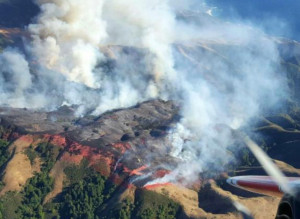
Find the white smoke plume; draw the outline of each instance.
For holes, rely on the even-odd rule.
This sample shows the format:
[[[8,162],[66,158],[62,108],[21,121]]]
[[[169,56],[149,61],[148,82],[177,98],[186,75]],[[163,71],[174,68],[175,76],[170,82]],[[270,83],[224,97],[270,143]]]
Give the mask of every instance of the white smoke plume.
[[[36,0],[42,11],[28,29],[31,35],[30,43],[26,49],[26,56],[13,49],[6,49],[0,56],[0,72],[1,94],[0,104],[15,107],[28,107],[52,109],[64,104],[79,105],[78,115],[93,111],[97,114],[116,108],[131,106],[139,102],[153,98],[172,99],[180,103],[182,119],[175,129],[170,133],[171,155],[180,161],[178,167],[160,181],[195,180],[200,172],[210,169],[219,170],[232,159],[226,148],[232,143],[231,132],[227,129],[220,129],[220,124],[236,129],[246,125],[253,116],[257,115],[265,108],[274,106],[285,93],[286,87],[278,53],[275,43],[259,29],[242,23],[229,23],[213,17],[212,11],[203,1],[135,0]]]
[[[28,64],[23,55],[21,55],[18,51],[14,50],[6,50],[1,54],[0,59],[0,84],[2,85],[0,89],[1,91],[1,100],[9,101],[8,105],[9,104],[18,104],[15,106],[22,106],[26,100],[25,101],[24,95],[24,91],[32,86],[31,76]]]
[[[96,88],[100,86],[95,79],[93,71],[99,59],[103,58],[98,48],[99,46],[107,36],[106,31],[106,22],[102,20],[102,11],[104,1],[90,0],[87,1],[75,0],[62,1],[58,0],[51,1],[41,0],[37,2],[41,9],[41,13],[38,18],[36,24],[29,25],[29,30],[32,35],[32,54],[36,57],[39,64],[45,67],[65,75],[68,80],[81,83],[89,87]]]

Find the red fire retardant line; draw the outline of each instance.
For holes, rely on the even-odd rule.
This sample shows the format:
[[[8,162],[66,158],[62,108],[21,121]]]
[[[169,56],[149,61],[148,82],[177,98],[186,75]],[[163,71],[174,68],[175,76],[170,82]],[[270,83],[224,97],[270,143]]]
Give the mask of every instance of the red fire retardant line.
[[[174,185],[171,183],[158,183],[156,184],[148,185],[143,188],[150,190],[151,189],[153,189],[159,187],[167,186]]]

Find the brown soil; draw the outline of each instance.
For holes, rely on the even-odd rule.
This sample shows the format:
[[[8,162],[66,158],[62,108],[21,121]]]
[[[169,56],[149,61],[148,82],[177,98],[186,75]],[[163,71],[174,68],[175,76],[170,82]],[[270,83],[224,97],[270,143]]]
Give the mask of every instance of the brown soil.
[[[190,217],[194,218],[205,217],[207,216],[207,213],[198,207],[198,196],[197,192],[183,187],[171,184],[167,184],[169,185],[165,185],[158,187],[153,187],[149,190],[151,190],[164,195],[181,204],[187,216]]]
[[[14,153],[11,159],[8,163],[4,171],[3,181],[5,185],[1,191],[0,195],[2,195],[9,191],[20,191],[25,184],[28,179],[32,177],[34,172],[40,172],[40,159],[36,158],[33,165],[31,165],[30,161],[27,156],[24,152],[26,148],[33,144],[33,137],[29,136],[23,136],[12,143],[9,149],[10,152]]]
[[[237,196],[227,191],[224,191],[213,182],[211,182],[205,186],[198,192],[179,186],[170,184],[158,187],[153,187],[151,190],[159,193],[169,197],[183,206],[185,213],[188,217],[194,218],[221,219],[225,218],[232,219],[242,218],[240,214],[237,212],[232,203],[237,202],[241,203],[249,209],[255,219],[274,219],[279,201],[279,198],[266,197],[266,196],[250,198],[246,198]]]

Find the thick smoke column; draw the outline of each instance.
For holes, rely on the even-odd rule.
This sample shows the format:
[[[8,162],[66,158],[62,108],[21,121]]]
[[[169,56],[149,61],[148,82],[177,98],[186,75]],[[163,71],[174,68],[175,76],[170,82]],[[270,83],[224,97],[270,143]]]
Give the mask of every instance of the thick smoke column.
[[[106,22],[102,20],[102,10],[104,1],[92,0],[83,1],[77,0],[69,0],[65,1],[55,0],[39,0],[37,2],[42,11],[37,20],[37,24],[29,25],[29,30],[32,35],[32,55],[38,58],[38,63],[47,68],[58,72],[66,76],[68,80],[81,83],[89,87],[96,88],[100,86],[97,82],[93,72],[98,61],[103,57],[98,48],[99,46],[107,36],[106,31]]]
[[[96,114],[116,108],[131,106],[139,102],[153,98],[172,99],[180,103],[182,119],[170,133],[171,155],[178,160],[179,166],[160,181],[175,181],[184,179],[195,180],[199,173],[208,169],[218,170],[232,159],[226,148],[232,143],[230,129],[219,129],[220,124],[236,129],[247,124],[251,118],[261,112],[263,107],[275,105],[284,94],[286,86],[282,77],[278,52],[275,43],[259,29],[239,23],[229,23],[221,21],[211,16],[211,11],[202,0],[196,3],[191,1],[131,0],[126,1],[118,0],[36,0],[42,11],[36,19],[35,23],[27,26],[32,38],[24,56],[14,49],[6,49],[0,56],[0,71],[1,95],[0,103],[15,107],[29,107],[51,109],[67,104],[80,106],[77,113],[82,114],[89,112]],[[196,4],[198,11],[192,11]]]

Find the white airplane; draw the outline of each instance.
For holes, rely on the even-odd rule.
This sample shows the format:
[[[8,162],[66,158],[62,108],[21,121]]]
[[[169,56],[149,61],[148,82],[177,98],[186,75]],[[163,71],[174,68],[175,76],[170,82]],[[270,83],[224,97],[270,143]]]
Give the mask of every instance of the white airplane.
[[[288,177],[284,178],[288,181],[288,185],[292,190],[294,194],[289,194],[285,193],[275,180],[269,176],[239,176],[235,177],[228,178],[226,182],[233,186],[252,192],[266,195],[271,196],[280,197],[282,198],[278,208],[277,213],[276,219],[300,219],[300,178],[298,177]]]
[[[230,185],[249,191],[261,194],[272,196],[280,197],[282,198],[279,204],[277,212],[276,219],[300,219],[300,177],[285,177],[283,174],[267,155],[263,152],[259,146],[246,136],[244,139],[245,143],[255,156],[265,170],[270,176],[240,176],[228,178],[227,181]],[[236,207],[242,214],[245,219],[252,218],[250,212],[238,203],[236,203]]]

